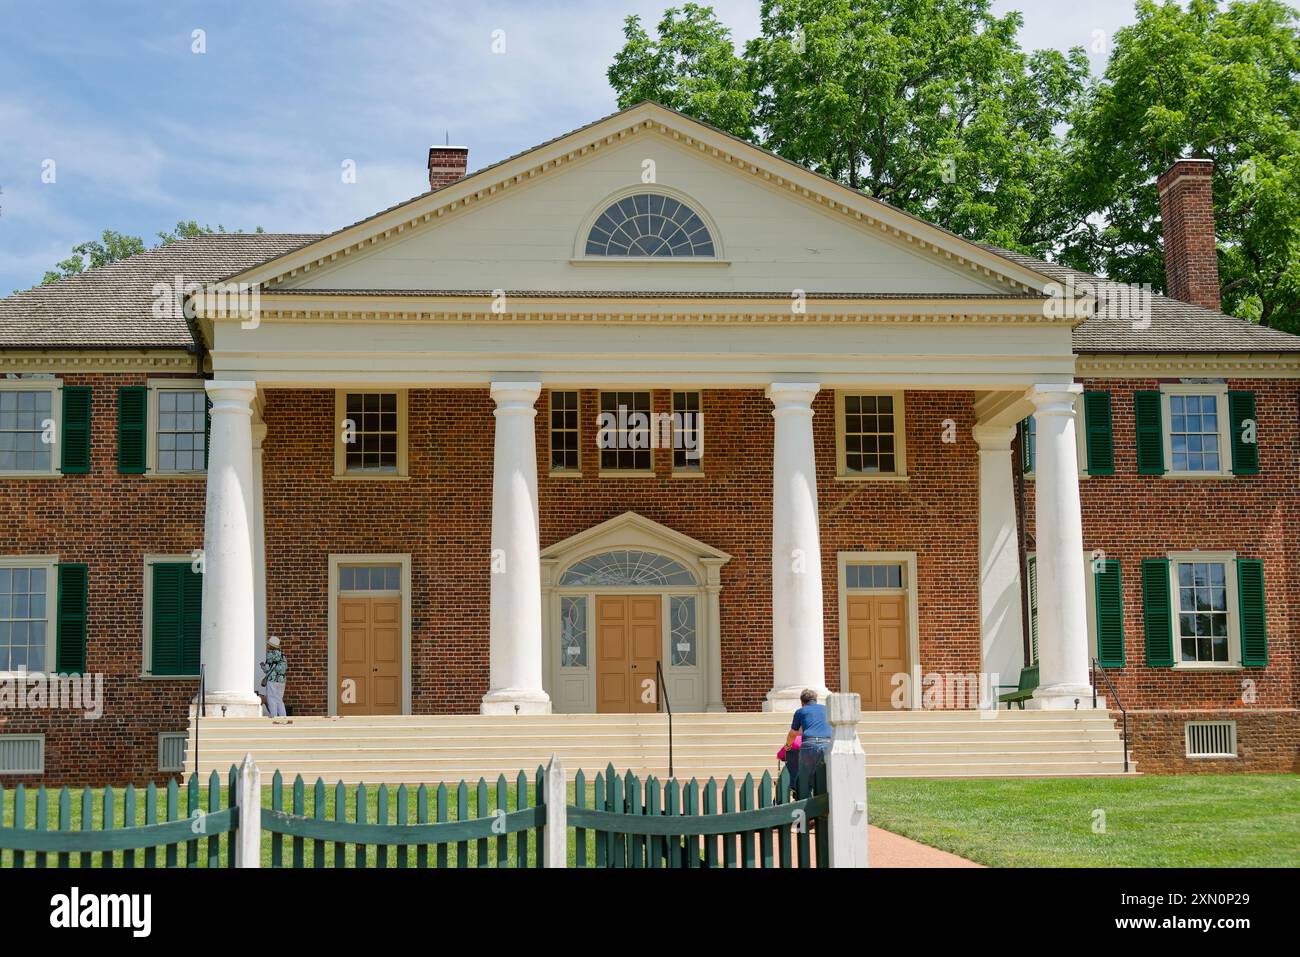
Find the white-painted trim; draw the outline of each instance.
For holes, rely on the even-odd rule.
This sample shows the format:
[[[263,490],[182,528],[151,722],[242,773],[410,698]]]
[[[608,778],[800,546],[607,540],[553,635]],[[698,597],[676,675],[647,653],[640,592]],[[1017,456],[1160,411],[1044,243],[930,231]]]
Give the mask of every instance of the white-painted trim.
[[[1231,431],[1227,383],[1205,383],[1162,383],[1159,387],[1161,398],[1162,432],[1166,470],[1162,477],[1176,479],[1233,478],[1232,469]],[[1172,441],[1172,415],[1170,397],[1175,395],[1182,396],[1200,396],[1211,395],[1216,397],[1216,416],[1218,423],[1218,435],[1220,468],[1216,471],[1177,471],[1173,470]]]
[[[41,733],[0,733],[0,743],[5,742],[34,741],[39,744],[41,762],[39,767],[27,768],[5,768],[0,765],[0,775],[40,774],[44,774],[46,753],[45,742],[45,735]]]
[[[396,565],[400,567],[402,622],[402,714],[411,715],[412,685],[411,649],[412,639],[412,556],[408,553],[331,553],[328,557],[328,599],[327,622],[328,660],[328,715],[338,715],[338,660],[337,656],[339,581],[339,568],[348,565]],[[391,592],[367,592],[367,594],[391,595]]]
[[[547,465],[549,477],[581,477],[583,462],[583,440],[584,430],[582,426],[582,390],[574,388],[547,389],[547,419],[546,423],[548,460]],[[554,431],[553,424],[554,404],[553,400],[556,392],[576,394],[577,400],[577,468],[556,469],[551,465],[554,453],[553,443]]]
[[[155,372],[166,371],[175,372],[196,371],[198,359],[192,354],[179,350],[121,350],[103,351],[68,349],[64,350],[5,350],[0,357],[0,375],[9,372],[32,373]]]
[[[1173,647],[1174,669],[1192,671],[1220,671],[1241,669],[1240,609],[1239,604],[1236,552],[1227,550],[1209,551],[1172,551],[1167,555],[1170,565],[1169,583]],[[1228,662],[1184,662],[1182,659],[1178,563],[1202,562],[1221,563],[1225,566],[1225,580],[1228,621],[1228,634],[1227,639],[1229,658]]]
[[[47,669],[41,672],[11,672],[0,670],[0,679],[24,676],[30,674],[54,674],[57,667],[57,584],[59,556],[51,554],[43,555],[0,555],[0,568],[42,568],[46,570],[46,645],[45,652]]]
[[[1262,353],[1180,354],[1154,355],[1096,354],[1080,355],[1077,360],[1078,375],[1093,378],[1149,379],[1193,377],[1258,378],[1300,378],[1300,353]]]
[[[196,559],[194,554],[146,553],[143,557],[142,617],[141,678],[163,681],[184,681],[193,682],[198,675],[156,675],[152,673],[152,619],[153,565],[163,563],[172,563],[193,565]]]
[[[342,480],[380,481],[405,480],[409,478],[408,446],[409,425],[408,410],[408,391],[403,388],[340,388],[335,390],[335,413],[333,425],[334,439],[334,478]],[[346,400],[348,395],[357,393],[378,394],[395,394],[397,398],[397,467],[395,473],[373,473],[347,470],[346,455],[347,447],[343,440],[342,424],[347,417]]]
[[[910,690],[909,709],[918,710],[922,708],[922,683],[919,679],[924,673],[921,660],[919,641],[919,581],[917,573],[917,553],[898,551],[839,551],[837,555],[837,596],[839,651],[839,687],[846,690],[848,681],[848,594],[897,593],[897,590],[849,589],[846,580],[846,569],[849,564],[903,565],[903,591],[906,595],[908,633],[907,637]]]
[[[837,389],[835,395],[836,479],[848,481],[888,481],[908,478],[907,463],[907,428],[905,391]],[[850,473],[846,467],[845,414],[845,398],[850,395],[861,396],[890,396],[894,403],[894,437],[896,470],[891,473]]]
[[[51,445],[51,462],[49,470],[0,470],[0,479],[20,478],[25,479],[61,478],[62,397],[63,383],[61,379],[50,377],[48,378],[24,378],[16,379],[0,378],[0,391],[28,391],[33,392],[48,391],[51,395],[51,404],[50,417],[54,424],[54,441]]]
[[[674,393],[693,393],[698,396],[697,429],[697,456],[694,461],[695,467],[677,468],[676,463],[676,419],[673,419],[674,427],[673,447],[671,451],[673,458],[671,474],[672,478],[704,478],[705,446],[705,389],[669,389],[669,415],[674,415],[673,398]]]

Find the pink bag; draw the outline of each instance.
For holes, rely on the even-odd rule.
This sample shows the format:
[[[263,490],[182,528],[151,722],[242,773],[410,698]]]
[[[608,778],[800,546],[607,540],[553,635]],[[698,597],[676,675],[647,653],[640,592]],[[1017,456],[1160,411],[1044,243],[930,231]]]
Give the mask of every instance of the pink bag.
[[[799,750],[801,747],[802,735],[797,735],[790,746],[790,750]],[[787,755],[787,748],[784,746],[778,751],[777,756],[779,760],[784,761]]]

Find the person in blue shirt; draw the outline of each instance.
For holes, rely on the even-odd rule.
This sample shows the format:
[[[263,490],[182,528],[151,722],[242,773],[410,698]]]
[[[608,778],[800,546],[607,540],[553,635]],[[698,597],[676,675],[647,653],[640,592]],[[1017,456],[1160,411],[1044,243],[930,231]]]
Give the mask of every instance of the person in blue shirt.
[[[801,776],[807,774],[809,781],[816,768],[823,760],[831,745],[832,731],[828,721],[825,706],[817,702],[817,693],[810,689],[805,689],[800,696],[801,706],[794,714],[791,729],[787,736],[787,750],[797,736],[803,736],[798,753],[798,771]]]

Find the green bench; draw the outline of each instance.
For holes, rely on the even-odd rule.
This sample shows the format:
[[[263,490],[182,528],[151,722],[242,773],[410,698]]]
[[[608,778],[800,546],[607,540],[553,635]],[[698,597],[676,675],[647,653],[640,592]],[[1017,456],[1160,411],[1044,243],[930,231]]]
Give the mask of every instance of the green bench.
[[[999,685],[998,688],[1015,688],[1012,691],[999,695],[998,702],[1007,702],[1007,709],[1011,709],[1012,703],[1018,704],[1021,710],[1024,710],[1024,702],[1032,697],[1039,684],[1039,665],[1024,668],[1020,673],[1019,682],[1017,686]]]

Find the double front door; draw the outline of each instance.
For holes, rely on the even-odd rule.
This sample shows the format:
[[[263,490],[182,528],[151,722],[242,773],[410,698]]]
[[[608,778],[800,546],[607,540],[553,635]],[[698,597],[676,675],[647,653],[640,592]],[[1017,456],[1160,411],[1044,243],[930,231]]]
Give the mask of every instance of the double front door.
[[[339,681],[338,714],[343,715],[377,715],[400,714],[402,709],[402,621],[401,598],[393,596],[364,597],[340,596],[338,600],[338,675]]]
[[[860,695],[862,710],[889,710],[894,689],[894,675],[908,671],[905,594],[886,594],[882,595],[850,595],[847,599],[847,664],[848,690]]]
[[[596,711],[603,713],[656,712],[659,691],[657,687],[656,664],[659,660],[662,644],[662,596],[650,595],[596,595]]]

